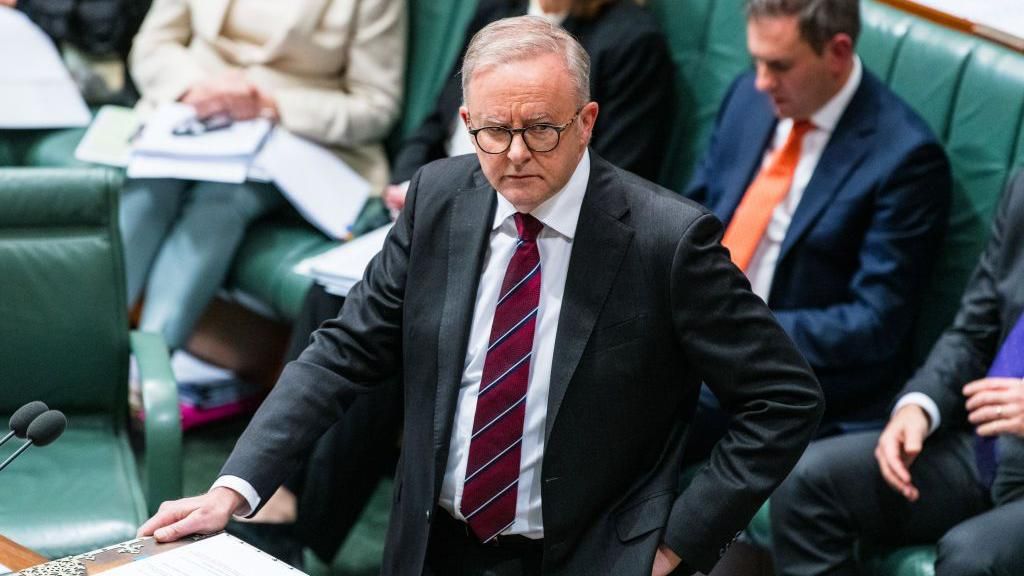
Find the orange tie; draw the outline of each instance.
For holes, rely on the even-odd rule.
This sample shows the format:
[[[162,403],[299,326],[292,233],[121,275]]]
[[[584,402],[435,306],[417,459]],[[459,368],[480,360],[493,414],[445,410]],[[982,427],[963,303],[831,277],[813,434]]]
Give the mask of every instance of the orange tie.
[[[750,185],[737,208],[726,230],[722,243],[730,252],[733,262],[742,270],[746,270],[767,228],[774,210],[777,206],[788,194],[800,156],[803,136],[815,126],[810,121],[801,120],[795,122],[783,146],[776,152]]]

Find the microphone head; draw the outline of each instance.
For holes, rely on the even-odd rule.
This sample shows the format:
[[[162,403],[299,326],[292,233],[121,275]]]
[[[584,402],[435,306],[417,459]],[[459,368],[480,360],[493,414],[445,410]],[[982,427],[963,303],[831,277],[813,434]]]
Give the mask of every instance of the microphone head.
[[[67,420],[64,414],[57,410],[49,410],[36,418],[29,426],[27,432],[27,437],[34,445],[42,447],[51,443],[57,439],[65,431],[67,424]]]
[[[25,438],[30,424],[39,416],[48,411],[48,407],[43,401],[34,401],[26,404],[18,409],[10,418],[10,428],[18,438]]]

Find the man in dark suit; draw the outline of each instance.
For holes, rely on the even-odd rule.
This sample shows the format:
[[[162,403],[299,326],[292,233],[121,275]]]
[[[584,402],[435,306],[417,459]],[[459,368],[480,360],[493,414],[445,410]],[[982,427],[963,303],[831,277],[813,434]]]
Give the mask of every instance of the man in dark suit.
[[[843,436],[814,443],[788,481],[772,498],[772,520],[777,567],[783,575],[853,575],[858,573],[853,549],[857,540],[864,547],[938,542],[937,576],[1012,575],[1024,572],[1024,399],[1024,172],[1008,186],[994,221],[991,239],[967,287],[953,325],[941,336],[924,364],[905,387],[884,431]]]
[[[820,390],[807,365],[721,247],[719,220],[702,208],[602,160],[587,148],[599,105],[589,99],[587,54],[569,34],[539,17],[521,17],[495,22],[476,35],[465,57],[463,120],[474,136],[478,155],[439,161],[422,168],[412,180],[408,204],[338,318],[325,324],[299,359],[288,365],[275,389],[243,435],[210,493],[166,504],[139,532],[165,540],[222,528],[232,513],[251,514],[281,483],[307,447],[335,421],[357,394],[401,370],[404,383],[405,423],[382,573],[399,575],[562,574],[666,575],[678,567],[708,571],[797,459],[814,431],[822,411]],[[682,439],[702,380],[735,410],[734,423],[703,470],[683,492],[678,491]]]
[[[709,207],[728,226],[723,243],[815,371],[826,397],[825,434],[873,421],[880,427],[890,400],[909,370],[909,339],[915,315],[915,301],[926,281],[946,224],[951,186],[949,167],[944,151],[922,119],[863,66],[853,50],[860,26],[858,0],[751,0],[748,4],[748,46],[757,70],[741,75],[730,88],[721,107],[710,146],[686,194]],[[714,406],[705,393],[702,404]]]

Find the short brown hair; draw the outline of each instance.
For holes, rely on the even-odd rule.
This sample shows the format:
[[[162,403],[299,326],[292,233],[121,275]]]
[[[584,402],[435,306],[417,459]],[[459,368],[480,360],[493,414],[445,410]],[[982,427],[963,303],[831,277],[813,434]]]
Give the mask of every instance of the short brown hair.
[[[823,51],[825,44],[839,33],[848,34],[855,45],[860,29],[859,0],[748,0],[746,10],[748,19],[757,19],[765,17],[798,16],[799,28],[803,39],[819,54]]]

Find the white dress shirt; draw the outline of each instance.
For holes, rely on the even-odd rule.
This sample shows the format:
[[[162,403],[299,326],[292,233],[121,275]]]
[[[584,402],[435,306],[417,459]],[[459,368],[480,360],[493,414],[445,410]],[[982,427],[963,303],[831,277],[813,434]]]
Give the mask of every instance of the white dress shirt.
[[[534,538],[544,537],[541,504],[541,472],[547,403],[555,340],[572,245],[584,194],[589,180],[590,168],[589,152],[585,152],[574,173],[565,187],[530,213],[545,225],[538,236],[542,280],[528,385],[515,521],[503,534],[519,534]],[[460,520],[465,520],[460,508],[476,404],[476,397],[482,375],[487,345],[500,288],[509,262],[513,256],[518,238],[513,216],[517,210],[499,194],[489,245],[478,289],[450,444],[448,460],[439,501],[440,506]]]
[[[747,268],[747,276],[754,292],[767,303],[782,244],[799,203],[834,130],[860,83],[863,72],[859,57],[855,57],[853,70],[841,90],[809,118],[815,127],[804,135],[800,156],[789,193],[774,210],[768,226]],[[769,162],[773,151],[783,146],[793,126],[793,119],[787,118],[778,121],[770,148],[765,151],[762,168]]]
[[[540,477],[543,452],[547,403],[555,340],[572,246],[583,198],[589,181],[590,163],[589,151],[585,151],[571,178],[564,188],[531,212],[544,226],[537,239],[541,268],[541,288],[528,385],[515,522],[504,534],[520,534],[534,538],[543,538]],[[463,519],[460,508],[476,404],[476,396],[481,380],[488,339],[500,289],[508,264],[514,253],[518,238],[513,216],[517,210],[497,192],[497,206],[477,295],[450,443],[448,462],[443,481],[439,504],[456,518]],[[242,495],[248,505],[238,510],[236,515],[247,516],[260,505],[261,499],[249,482],[236,476],[225,475],[218,478],[213,485],[230,488]]]

